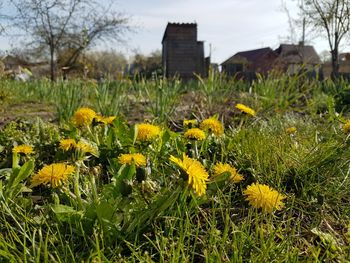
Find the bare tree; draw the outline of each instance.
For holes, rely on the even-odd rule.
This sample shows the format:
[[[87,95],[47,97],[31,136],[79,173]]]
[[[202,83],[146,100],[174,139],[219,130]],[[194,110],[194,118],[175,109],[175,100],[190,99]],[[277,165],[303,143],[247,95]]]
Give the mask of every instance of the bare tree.
[[[308,24],[313,26],[314,29],[317,30],[327,38],[330,50],[331,55],[332,69],[332,77],[336,79],[339,75],[339,47],[341,43],[344,39],[349,33],[350,29],[350,0],[306,0],[301,2],[300,8]]]
[[[8,19],[8,16],[4,14],[2,9],[3,7],[3,2],[4,1],[0,0],[0,22],[1,20],[0,27],[0,34],[3,34],[5,31],[6,26],[5,26],[3,22]]]
[[[287,17],[288,21],[288,35],[280,37],[282,41],[286,41],[289,43],[296,43],[298,40],[298,35],[297,28],[298,30],[297,23],[299,21],[293,18],[287,5],[287,1],[286,0],[282,0],[281,2],[280,11],[284,13]]]
[[[69,49],[71,56],[62,64],[68,66],[74,63],[83,51],[100,41],[106,40],[117,41],[121,40],[122,34],[129,29],[128,24],[129,20],[124,14],[113,12],[112,0],[108,5],[103,5],[101,1],[87,0],[10,0],[17,10],[17,14],[13,19],[16,27],[25,31],[29,37],[28,44],[39,47],[44,47],[47,51],[50,61],[50,76],[53,81],[56,79],[57,54],[65,49]]]

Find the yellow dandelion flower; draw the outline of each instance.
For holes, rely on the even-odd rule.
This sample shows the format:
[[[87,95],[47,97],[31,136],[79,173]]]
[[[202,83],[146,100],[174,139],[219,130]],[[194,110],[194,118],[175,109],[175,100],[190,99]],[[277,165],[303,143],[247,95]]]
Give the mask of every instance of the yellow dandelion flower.
[[[343,124],[343,128],[344,132],[349,133],[350,133],[350,120],[347,121],[347,122]]]
[[[198,128],[192,128],[188,130],[184,133],[184,136],[189,139],[200,140],[204,140],[206,136],[204,131]]]
[[[230,175],[230,180],[235,183],[239,183],[240,182],[245,178],[237,172],[236,168],[230,165],[230,164],[225,163],[218,162],[220,163],[216,163],[213,168],[214,174],[214,176],[218,176],[226,172],[228,172]]]
[[[30,154],[34,153],[33,147],[32,146],[23,144],[24,145],[21,145],[15,146],[12,150],[13,153],[17,153]]]
[[[74,139],[64,139],[60,140],[59,144],[59,148],[63,150],[63,151],[67,151],[74,148],[75,146],[76,148],[76,143]]]
[[[287,134],[293,134],[297,132],[297,128],[293,126],[294,127],[289,127],[285,129],[287,130],[285,130]]]
[[[180,167],[186,174],[188,177],[188,185],[192,187],[192,188],[198,196],[201,196],[205,194],[207,186],[206,183],[208,180],[209,176],[204,167],[199,161],[190,158],[185,154],[183,154],[183,158],[182,160],[173,156],[170,156],[170,161],[174,163]]]
[[[73,166],[65,164],[66,163],[53,163],[53,164],[45,166],[35,175],[33,176],[32,181],[30,187],[34,187],[39,185],[41,184],[45,185],[50,184],[52,188],[56,188],[61,185],[62,185],[63,182],[67,181],[70,175],[74,173],[75,169]]]
[[[114,116],[104,117],[100,115],[96,115],[94,119],[97,123],[108,124],[112,124],[113,122],[116,118],[116,116]]]
[[[172,155],[171,155],[169,159],[170,161],[174,163],[178,166],[183,170],[186,170],[186,165],[185,167],[184,161]],[[184,158],[186,155],[186,161],[187,159],[187,155],[184,154]]]
[[[224,132],[224,128],[221,122],[216,119],[212,117],[212,118],[205,119],[200,125],[200,128],[205,131],[210,132],[217,136],[219,136],[223,134]]]
[[[192,119],[188,120],[185,119],[183,122],[183,126],[186,127],[192,128],[193,127],[197,126],[198,122],[196,119]]]
[[[81,126],[86,126],[90,125],[93,121],[93,120],[97,115],[95,111],[89,108],[79,108],[75,113],[73,117],[73,121],[76,125]]]
[[[104,120],[106,124],[112,124],[113,122],[116,118],[116,116],[107,116],[109,117],[105,117]]]
[[[80,140],[76,145],[75,148],[84,153],[90,153],[94,155],[97,155],[98,151],[98,149],[94,146],[88,142],[84,140]]]
[[[236,104],[235,108],[239,110],[244,113],[248,114],[252,116],[256,116],[256,114],[255,110],[254,110],[251,108],[243,104],[239,103],[237,104]]]
[[[95,124],[96,123],[101,123],[105,124],[104,117],[100,115],[96,115],[93,120]]]
[[[154,139],[160,135],[161,130],[159,126],[157,126],[150,124],[144,123],[142,123],[137,125],[138,128],[137,139],[141,141],[149,141]]]
[[[244,195],[246,196],[246,200],[249,201],[250,205],[251,205],[256,208],[261,208],[265,212],[272,212],[276,209],[277,210],[283,209],[284,203],[281,201],[286,198],[286,197],[274,189],[270,187],[267,185],[256,183],[254,183],[250,185],[244,191]]]
[[[137,167],[142,166],[146,166],[146,157],[142,154],[138,153],[135,153],[131,154],[121,154],[118,158],[118,162],[121,164],[125,164],[130,165],[134,162]]]

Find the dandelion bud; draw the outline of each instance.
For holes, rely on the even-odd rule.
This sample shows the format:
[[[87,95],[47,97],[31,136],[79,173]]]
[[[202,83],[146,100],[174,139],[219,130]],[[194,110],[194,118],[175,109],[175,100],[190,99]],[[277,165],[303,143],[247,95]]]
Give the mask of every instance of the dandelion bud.
[[[120,191],[122,195],[122,196],[126,197],[130,195],[132,192],[132,182],[131,182],[127,180],[123,180],[121,184]]]
[[[140,167],[136,169],[136,177],[137,181],[141,183],[143,181],[146,179],[146,170],[144,168],[140,168]]]

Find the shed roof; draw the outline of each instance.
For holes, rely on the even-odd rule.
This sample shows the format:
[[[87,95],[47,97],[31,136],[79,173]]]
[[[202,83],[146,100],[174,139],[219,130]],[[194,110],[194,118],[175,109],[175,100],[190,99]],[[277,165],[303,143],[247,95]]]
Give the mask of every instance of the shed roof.
[[[172,30],[182,28],[192,28],[193,30],[197,30],[197,24],[195,23],[174,23],[168,22],[167,26],[164,33],[162,40],[162,43],[167,36],[169,31]]]

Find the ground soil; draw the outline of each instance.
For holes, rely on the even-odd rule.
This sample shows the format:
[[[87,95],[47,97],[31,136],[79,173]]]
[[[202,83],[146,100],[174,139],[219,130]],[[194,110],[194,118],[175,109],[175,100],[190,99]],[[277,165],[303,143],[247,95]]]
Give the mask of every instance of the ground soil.
[[[174,129],[181,128],[184,119],[191,119],[195,118],[201,120],[217,114],[222,122],[223,121],[226,125],[231,122],[233,116],[240,113],[234,107],[237,100],[235,94],[226,94],[226,96],[216,96],[214,100],[209,103],[204,95],[196,92],[186,92],[185,94],[181,94],[176,103],[176,105],[173,111],[169,117],[169,125]],[[44,103],[36,101],[4,102],[0,102],[0,129],[9,122],[20,119],[33,120],[38,117],[45,121],[52,122],[57,122],[56,109],[53,104]],[[131,125],[137,123],[154,119],[155,116],[148,110],[150,101],[138,101],[136,102],[131,102],[131,105],[126,112],[123,112],[124,117]]]
[[[8,103],[4,103],[0,104],[0,128],[4,126],[8,122],[20,119],[27,119],[25,120],[35,119],[38,117],[46,121],[54,122],[56,118],[55,115],[55,108],[53,105],[32,101],[25,101],[23,102],[19,102],[14,104]]]

